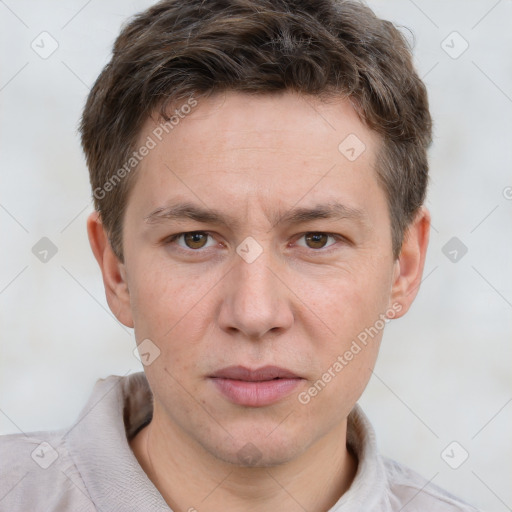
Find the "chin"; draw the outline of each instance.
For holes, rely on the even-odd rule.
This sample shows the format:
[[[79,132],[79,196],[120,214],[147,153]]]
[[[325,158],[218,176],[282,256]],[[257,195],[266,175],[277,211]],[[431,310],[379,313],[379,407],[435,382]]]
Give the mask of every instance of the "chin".
[[[268,431],[257,433],[252,429],[248,432],[243,432],[225,439],[215,446],[208,444],[202,446],[216,458],[234,466],[252,468],[263,468],[277,466],[287,463],[301,455],[310,444],[306,439],[300,439],[292,435],[286,428],[278,435],[275,430],[270,436]]]

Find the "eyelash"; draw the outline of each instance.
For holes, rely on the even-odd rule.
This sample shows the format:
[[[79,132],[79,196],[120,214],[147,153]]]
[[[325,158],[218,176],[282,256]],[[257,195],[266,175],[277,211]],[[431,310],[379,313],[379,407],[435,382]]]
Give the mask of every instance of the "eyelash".
[[[190,231],[188,232],[181,232],[166,238],[163,242],[166,245],[174,243],[181,237],[188,234],[205,234],[212,238],[215,238],[209,231]],[[309,234],[319,234],[334,238],[336,242],[349,243],[347,239],[341,235],[319,231],[308,231],[299,235],[298,240]],[[325,254],[330,252],[335,249],[330,249],[338,244],[334,243],[324,248],[314,249],[302,246],[301,247],[305,249],[309,249],[315,253],[321,253]],[[194,253],[201,253],[207,250],[208,248],[193,249],[189,248],[186,249],[178,245],[178,250],[189,254]]]

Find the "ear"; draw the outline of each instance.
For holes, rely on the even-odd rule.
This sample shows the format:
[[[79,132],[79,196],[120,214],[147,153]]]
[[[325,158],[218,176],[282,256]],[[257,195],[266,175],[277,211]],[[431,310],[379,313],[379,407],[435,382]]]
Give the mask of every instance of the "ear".
[[[408,311],[418,292],[421,282],[429,239],[431,217],[429,211],[424,207],[422,207],[404,234],[404,239],[399,257],[395,262],[394,274],[391,297],[390,299],[392,304],[398,303],[402,306],[399,312],[397,311],[395,318],[401,317]]]
[[[108,236],[103,226],[99,213],[95,211],[89,215],[87,222],[87,230],[90,244],[95,257],[101,269],[106,296],[108,304],[112,312],[119,321],[126,326],[132,328],[134,325],[131,311],[129,291],[126,279],[126,271],[125,266],[117,257],[113,251],[109,241]]]

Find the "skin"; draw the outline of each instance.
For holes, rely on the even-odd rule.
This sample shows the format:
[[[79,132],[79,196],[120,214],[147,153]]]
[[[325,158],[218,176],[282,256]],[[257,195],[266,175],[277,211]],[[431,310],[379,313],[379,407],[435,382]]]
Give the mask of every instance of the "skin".
[[[97,212],[88,217],[89,241],[102,271],[108,304],[121,323],[134,328],[137,344],[148,337],[162,353],[145,371],[154,395],[154,419],[130,443],[136,457],[173,511],[209,511],[328,510],[351,485],[358,463],[345,445],[347,417],[369,381],[382,337],[382,330],[306,405],[297,400],[300,393],[308,390],[350,347],[355,337],[392,309],[395,319],[407,312],[419,288],[427,248],[430,216],[423,207],[409,227],[398,260],[392,254],[390,221],[385,193],[376,181],[375,160],[382,140],[362,123],[348,100],[340,98],[326,102],[292,93],[253,96],[230,92],[204,99],[142,160],[128,203],[123,226],[124,264],[113,254]],[[244,407],[228,401],[211,382],[210,374],[232,364],[255,368],[273,364],[292,371],[303,379],[292,393],[276,403],[261,407]],[[182,200],[233,217],[225,225],[186,219],[150,223],[145,220],[154,210]],[[295,207],[309,208],[336,201],[361,214],[338,219],[319,219],[292,225],[278,219]],[[337,148],[349,134],[356,134],[367,148],[355,161],[349,161]],[[249,235],[257,241],[263,252],[250,264],[237,254],[236,248]],[[257,460],[240,462],[238,452],[250,442],[257,448]],[[169,242],[170,235],[194,231],[210,233],[187,245],[185,237]],[[139,134],[141,143],[155,129],[158,121],[149,118]],[[340,237],[306,238],[307,233],[334,233]]]

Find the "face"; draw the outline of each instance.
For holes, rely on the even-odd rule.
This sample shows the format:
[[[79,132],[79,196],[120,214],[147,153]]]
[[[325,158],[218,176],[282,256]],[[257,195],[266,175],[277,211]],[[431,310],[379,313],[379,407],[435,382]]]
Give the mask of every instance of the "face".
[[[114,309],[125,324],[134,326],[137,343],[145,342],[150,363],[144,368],[155,398],[154,418],[192,444],[225,462],[275,465],[296,458],[328,434],[344,428],[346,418],[368,382],[376,358],[386,317],[399,317],[409,306],[396,289],[400,270],[392,255],[390,220],[386,197],[376,179],[376,157],[381,140],[362,124],[347,99],[325,102],[288,93],[256,97],[233,92],[198,101],[197,106],[140,162],[137,178],[129,197],[123,228],[124,265],[118,264],[126,289]],[[142,144],[159,125],[150,118],[139,135]]]

